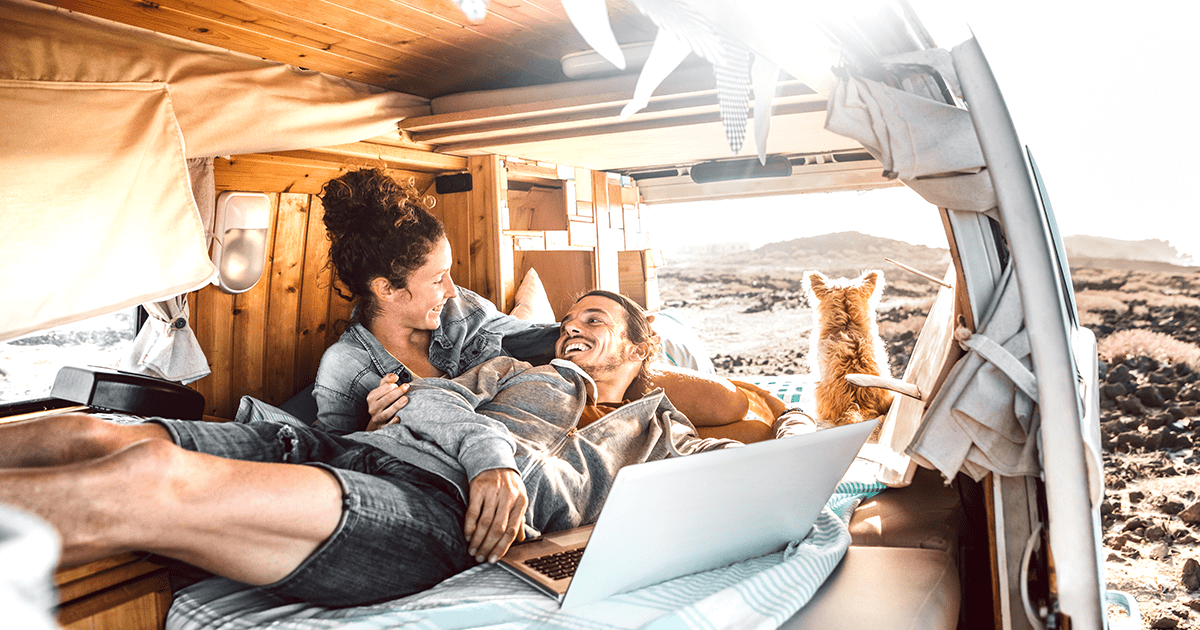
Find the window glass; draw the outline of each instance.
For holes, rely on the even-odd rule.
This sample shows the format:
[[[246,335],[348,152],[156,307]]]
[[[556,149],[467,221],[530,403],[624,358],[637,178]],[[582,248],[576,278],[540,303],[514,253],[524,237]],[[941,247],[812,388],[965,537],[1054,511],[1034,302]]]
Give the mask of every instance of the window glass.
[[[135,333],[136,306],[118,312],[33,333],[0,343],[0,403],[10,403],[48,397],[58,370],[66,365],[118,368],[130,350]]]

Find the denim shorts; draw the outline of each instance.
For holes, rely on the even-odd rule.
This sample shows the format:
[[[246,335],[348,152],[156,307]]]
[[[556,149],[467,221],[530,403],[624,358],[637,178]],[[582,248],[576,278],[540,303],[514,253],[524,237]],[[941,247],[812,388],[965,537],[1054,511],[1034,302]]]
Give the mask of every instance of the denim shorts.
[[[333,534],[286,578],[262,588],[278,595],[327,606],[362,605],[406,596],[426,589],[477,563],[467,552],[467,543],[462,532],[466,507],[456,486],[439,476],[406,463],[369,445],[347,440],[302,425],[268,420],[228,423],[154,419],[169,431],[177,445],[188,450],[239,460],[310,465],[326,469],[338,479],[343,495],[342,517]]]

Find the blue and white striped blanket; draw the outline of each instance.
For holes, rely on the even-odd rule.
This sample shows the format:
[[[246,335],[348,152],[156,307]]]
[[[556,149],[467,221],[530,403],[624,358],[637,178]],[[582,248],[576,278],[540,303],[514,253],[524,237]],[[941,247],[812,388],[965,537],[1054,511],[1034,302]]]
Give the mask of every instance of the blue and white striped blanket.
[[[393,628],[440,630],[462,629],[519,630],[580,629],[588,630],[773,629],[781,625],[806,603],[840,561],[851,542],[847,523],[858,502],[885,489],[882,484],[843,481],[837,488],[807,537],[779,552],[665,582],[564,611],[554,602],[499,567],[484,564],[463,572],[422,593],[389,602],[350,608],[331,608],[287,602],[257,589],[222,578],[209,579],[180,590],[170,611],[167,630],[317,629],[370,630]]]

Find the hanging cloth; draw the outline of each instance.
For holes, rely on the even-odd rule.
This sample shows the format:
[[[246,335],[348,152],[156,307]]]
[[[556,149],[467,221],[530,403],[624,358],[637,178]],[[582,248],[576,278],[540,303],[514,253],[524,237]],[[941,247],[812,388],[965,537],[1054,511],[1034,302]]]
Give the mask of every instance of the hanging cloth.
[[[1004,271],[998,284],[999,289],[985,313],[982,324],[974,334],[961,327],[955,335],[967,354],[955,364],[942,387],[923,417],[921,426],[908,449],[908,454],[952,480],[961,469],[977,481],[990,472],[1005,476],[1037,475],[1040,470],[1037,448],[1039,418],[1036,410],[1037,382],[1031,370],[1032,362],[1017,281],[1011,263]]]

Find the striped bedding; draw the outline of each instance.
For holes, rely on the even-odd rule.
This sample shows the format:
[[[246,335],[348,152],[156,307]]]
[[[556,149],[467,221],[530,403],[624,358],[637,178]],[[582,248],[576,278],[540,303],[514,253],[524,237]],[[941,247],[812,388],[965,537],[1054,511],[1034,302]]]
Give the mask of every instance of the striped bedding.
[[[482,564],[451,578],[423,593],[379,604],[347,608],[331,608],[287,601],[257,589],[223,578],[209,578],[177,592],[167,620],[167,630],[237,630],[264,629],[295,630],[403,628],[417,630],[433,629],[550,630],[554,629],[621,630],[640,628],[655,630],[679,629],[732,630],[777,628],[804,605],[840,561],[851,541],[847,523],[858,502],[885,489],[868,473],[857,474],[854,467],[838,487],[806,538],[793,543],[788,549],[724,567],[671,580],[567,611],[499,567]],[[768,390],[792,406],[799,404],[812,382],[806,377],[737,377]]]
[[[265,629],[313,630],[330,628],[370,630],[388,628],[434,629],[479,628],[496,630],[555,629],[623,630],[632,628],[661,629],[775,629],[799,610],[841,560],[851,541],[847,523],[858,502],[883,490],[882,484],[844,481],[840,484],[807,537],[778,552],[709,571],[686,576],[565,611],[554,602],[495,565],[480,565],[453,577],[423,593],[380,604],[348,608],[332,608],[286,602],[260,590],[222,578],[211,578],[183,589],[177,594],[166,623],[169,630],[220,629],[224,630]]]

